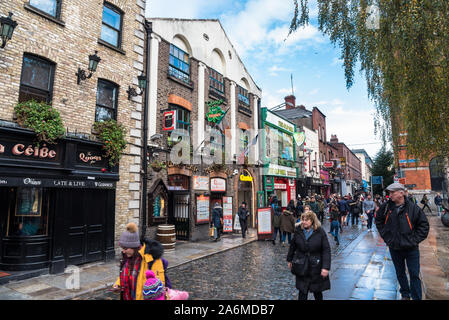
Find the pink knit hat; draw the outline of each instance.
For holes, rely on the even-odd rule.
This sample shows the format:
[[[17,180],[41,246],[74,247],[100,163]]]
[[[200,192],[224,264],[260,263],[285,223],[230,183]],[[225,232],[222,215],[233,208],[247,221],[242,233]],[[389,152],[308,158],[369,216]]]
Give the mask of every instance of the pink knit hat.
[[[147,270],[145,274],[147,279],[144,285],[143,290],[143,294],[144,300],[165,300],[165,288],[161,280],[156,277],[155,273],[151,270]]]

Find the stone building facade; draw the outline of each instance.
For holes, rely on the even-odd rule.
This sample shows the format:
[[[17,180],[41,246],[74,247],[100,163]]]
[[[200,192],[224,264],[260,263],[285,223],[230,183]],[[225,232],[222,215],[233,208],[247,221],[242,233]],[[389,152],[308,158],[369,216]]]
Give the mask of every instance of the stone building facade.
[[[127,91],[130,86],[136,88],[138,84],[137,78],[144,70],[145,28],[145,0],[125,1],[121,0],[99,1],[90,0],[56,1],[22,0],[1,2],[0,16],[7,16],[9,11],[13,13],[13,19],[18,23],[12,38],[0,52],[0,117],[3,127],[11,128],[21,134],[23,130],[32,141],[32,133],[15,125],[14,108],[18,101],[31,97],[37,97],[36,93],[47,95],[47,102],[60,113],[67,134],[57,143],[65,148],[65,159],[61,165],[65,171],[53,171],[45,169],[39,179],[49,176],[91,183],[104,180],[113,181],[113,187],[103,205],[108,207],[108,213],[100,217],[96,232],[89,228],[95,224],[87,220],[78,222],[82,236],[77,240],[72,238],[73,248],[81,258],[70,260],[70,253],[58,248],[59,252],[39,252],[45,262],[39,266],[49,266],[60,271],[65,262],[81,263],[114,256],[119,235],[129,221],[139,222],[141,177],[140,170],[142,147],[142,96],[135,96],[129,101]],[[96,120],[112,118],[125,126],[127,144],[117,168],[88,167],[78,168],[75,159],[68,160],[69,145],[77,150],[83,146],[101,157],[101,146],[91,129]],[[101,59],[96,70],[90,78],[77,82],[77,74],[80,67],[88,73],[89,55],[96,53]],[[90,248],[91,238],[95,232],[102,235],[107,243],[99,243],[95,249]],[[1,235],[4,239],[2,246],[5,251],[12,240],[5,233]],[[48,214],[49,224],[60,219],[57,213]],[[72,193],[73,201],[80,202],[86,201],[81,193],[75,197]],[[22,262],[17,258],[14,263],[23,267],[27,258],[23,257]],[[37,80],[28,74],[35,74],[50,78]],[[58,194],[53,188],[44,189],[43,193]],[[67,241],[67,235],[61,234],[58,241]],[[54,231],[50,229],[43,233],[49,238]],[[70,161],[76,163],[71,168],[65,168]],[[12,189],[21,189],[19,185],[11,185]],[[100,195],[94,201],[105,201]],[[49,247],[60,247],[53,242]],[[12,222],[6,216],[3,221]],[[56,259],[60,267],[54,267]],[[96,249],[95,258],[90,257]],[[2,130],[0,137],[6,137]],[[30,163],[30,173],[34,166]],[[80,155],[75,151],[74,156]]]
[[[255,134],[251,129],[258,128],[258,114],[261,92],[247,71],[218,20],[149,19],[152,29],[149,55],[150,67],[148,135],[150,150],[149,164],[147,233],[148,237],[156,237],[158,226],[169,223],[175,225],[177,239],[194,241],[208,238],[209,221],[212,209],[216,202],[232,211],[234,218],[241,202],[245,199],[251,212],[250,225],[255,226],[256,199],[260,184],[255,164],[248,164],[247,157],[238,158],[246,147],[250,146]],[[176,144],[177,132],[180,128],[186,130],[183,140],[188,144],[183,150],[183,142]],[[254,144],[251,148],[250,157],[257,158],[258,146]],[[209,128],[215,128],[217,136],[211,140],[208,133]],[[215,153],[221,146],[226,148],[222,156]],[[252,181],[240,181],[241,175],[250,177]],[[216,165],[209,162],[213,156],[216,160]],[[179,164],[178,156],[185,159]],[[193,155],[198,156],[194,162]]]

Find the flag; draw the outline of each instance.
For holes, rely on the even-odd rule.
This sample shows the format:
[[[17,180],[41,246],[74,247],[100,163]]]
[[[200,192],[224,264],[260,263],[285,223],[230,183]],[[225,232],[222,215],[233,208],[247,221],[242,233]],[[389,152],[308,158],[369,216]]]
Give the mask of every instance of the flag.
[[[258,133],[251,142],[242,152],[238,157],[237,159],[238,163],[243,163],[244,161],[244,156],[245,158],[248,154],[251,147],[257,143],[258,135]]]

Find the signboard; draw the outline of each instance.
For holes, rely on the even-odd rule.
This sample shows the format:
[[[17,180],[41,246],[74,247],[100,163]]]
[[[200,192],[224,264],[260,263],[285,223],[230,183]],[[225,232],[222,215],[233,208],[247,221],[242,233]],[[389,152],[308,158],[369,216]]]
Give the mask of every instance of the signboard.
[[[344,157],[340,157],[340,162],[341,166],[346,166],[346,158]]]
[[[257,214],[257,224],[258,240],[271,239],[272,239],[273,230],[272,221],[272,215],[271,208],[259,208]]]
[[[274,185],[274,189],[279,190],[285,190],[287,189],[287,185],[282,183],[275,183]]]
[[[399,179],[398,175],[394,175],[394,183],[399,183]]]
[[[383,180],[383,177],[381,176],[372,176],[372,184],[381,185]]]
[[[206,196],[200,195],[201,196],[197,196],[197,208],[196,223],[209,223],[210,212],[209,208],[210,198]]]
[[[225,112],[219,107],[223,104],[223,100],[218,100],[216,101],[210,101],[206,103],[209,107],[209,111],[206,115],[208,121],[211,122],[215,123],[220,122],[221,119]]]
[[[283,129],[292,133],[295,133],[295,125],[286,120],[280,117],[269,111],[268,111],[266,115],[265,123],[266,122],[267,122],[275,125]]]
[[[296,168],[281,166],[274,164],[269,164],[269,166],[265,168],[265,175],[274,176],[281,176],[285,177],[296,178],[297,176],[296,172]]]
[[[110,181],[95,181],[95,178],[93,177],[89,180],[81,180],[59,179],[44,179],[27,177],[23,178],[11,177],[4,177],[0,179],[0,186],[22,186],[35,187],[58,188],[77,188],[100,189],[115,189],[116,185],[116,182]]]
[[[222,178],[212,178],[210,182],[210,191],[213,192],[226,192],[226,180]]]
[[[174,110],[170,111],[167,111],[163,113],[163,131],[170,131],[176,129],[176,111]]]
[[[416,184],[408,184],[404,185],[407,189],[412,189],[416,187]]]
[[[300,147],[305,141],[306,137],[305,132],[295,132],[294,135],[295,141],[297,146]]]
[[[240,174],[240,181],[251,182],[253,181],[252,177],[248,175],[249,176],[246,176],[242,174],[241,176]]]
[[[334,162],[332,161],[326,161],[323,163],[323,167],[326,168],[333,168],[334,166]]]
[[[234,230],[237,231],[241,231],[241,225],[240,225],[238,216],[236,215],[235,219],[234,220]]]
[[[233,230],[232,221],[233,223],[232,208],[232,197],[223,197],[223,232],[232,232]]]
[[[60,161],[62,152],[60,145],[52,145],[43,143],[39,146],[35,146],[33,142],[20,141],[22,142],[12,141],[8,141],[4,140],[0,142],[0,158],[5,158],[31,160],[47,161],[52,162],[56,162]]]
[[[205,191],[209,191],[209,177],[207,176],[193,176],[193,188],[194,190]]]

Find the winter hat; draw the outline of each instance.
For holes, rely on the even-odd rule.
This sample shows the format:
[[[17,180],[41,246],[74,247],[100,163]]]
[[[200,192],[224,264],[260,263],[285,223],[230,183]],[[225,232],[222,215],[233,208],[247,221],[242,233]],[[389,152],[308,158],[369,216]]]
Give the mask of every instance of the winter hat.
[[[161,280],[156,277],[155,273],[151,270],[147,270],[145,274],[147,279],[144,285],[143,290],[143,294],[144,300],[163,300],[165,299],[164,295],[165,289],[164,291],[164,286]]]
[[[135,223],[131,222],[132,223],[128,223],[126,227],[126,231],[122,233],[121,238],[120,236],[119,244],[121,247],[130,248],[138,248],[141,246],[139,238],[138,229],[137,225]]]

